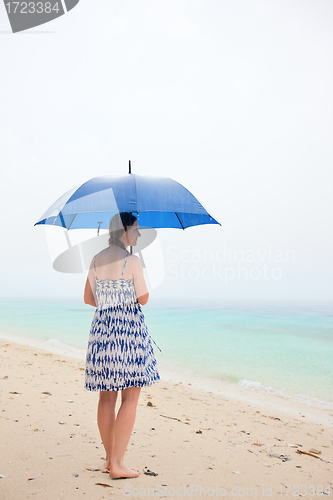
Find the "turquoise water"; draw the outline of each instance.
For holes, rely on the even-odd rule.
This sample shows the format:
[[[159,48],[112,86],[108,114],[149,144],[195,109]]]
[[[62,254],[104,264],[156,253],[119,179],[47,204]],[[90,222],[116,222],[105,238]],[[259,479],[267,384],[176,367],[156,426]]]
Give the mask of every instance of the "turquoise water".
[[[331,303],[309,303],[237,302],[209,304],[184,303],[180,305],[151,303],[143,308],[151,336],[162,350],[163,358],[156,349],[158,361],[170,372],[180,370],[186,374],[230,382],[247,387],[283,395],[298,395],[310,404],[311,397],[324,402],[333,403],[333,309]],[[57,343],[65,344],[77,349],[85,350],[94,309],[83,304],[71,304],[39,302],[3,302],[0,306],[0,331],[4,335],[19,336],[21,340],[52,344]]]

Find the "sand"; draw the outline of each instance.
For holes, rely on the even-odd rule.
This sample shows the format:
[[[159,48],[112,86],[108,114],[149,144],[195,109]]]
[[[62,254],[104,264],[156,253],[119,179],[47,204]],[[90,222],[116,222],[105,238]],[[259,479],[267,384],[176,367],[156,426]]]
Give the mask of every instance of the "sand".
[[[19,500],[28,498],[45,500],[62,499],[152,498],[212,498],[229,497],[264,498],[333,496],[333,431],[329,420],[333,415],[324,412],[309,416],[302,406],[298,412],[278,409],[270,403],[263,405],[254,399],[251,403],[229,395],[206,392],[191,385],[164,380],[141,391],[135,427],[126,454],[126,465],[140,471],[140,477],[133,479],[112,480],[103,470],[104,450],[100,440],[96,419],[98,393],[84,391],[84,362],[79,360],[10,341],[0,339],[1,357],[1,429],[0,500]],[[300,454],[297,450],[315,455]]]

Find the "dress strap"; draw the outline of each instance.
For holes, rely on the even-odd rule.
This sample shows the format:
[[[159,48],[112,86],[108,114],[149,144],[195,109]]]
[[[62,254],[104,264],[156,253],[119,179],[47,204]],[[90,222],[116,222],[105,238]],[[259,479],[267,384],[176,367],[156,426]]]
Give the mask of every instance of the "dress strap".
[[[127,260],[128,255],[127,254],[125,260],[121,275],[121,280],[123,277],[123,275]]]
[[[96,256],[94,258],[94,266],[95,278],[97,281],[97,276],[95,264],[95,260]]]

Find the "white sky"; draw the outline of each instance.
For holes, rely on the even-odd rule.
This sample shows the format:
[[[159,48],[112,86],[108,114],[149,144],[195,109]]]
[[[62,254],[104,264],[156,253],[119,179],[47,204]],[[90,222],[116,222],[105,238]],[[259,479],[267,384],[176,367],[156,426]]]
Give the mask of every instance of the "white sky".
[[[193,192],[223,225],[192,228],[186,231],[164,230],[159,236],[164,258],[165,280],[155,291],[155,297],[178,296],[203,298],[214,295],[222,299],[332,299],[332,263],[333,57],[333,2],[324,0],[129,0],[122,2],[112,0],[82,1],[65,16],[27,32],[11,34],[4,4],[0,5],[0,42],[2,74],[0,83],[1,245],[1,298],[42,297],[81,300],[85,276],[59,273],[53,270],[47,248],[44,228],[32,225],[61,194],[96,175],[126,175],[130,158],[134,174],[172,177]],[[213,248],[212,259],[204,252]],[[224,249],[228,255],[224,262],[221,253]],[[282,262],[273,262],[277,255]]]

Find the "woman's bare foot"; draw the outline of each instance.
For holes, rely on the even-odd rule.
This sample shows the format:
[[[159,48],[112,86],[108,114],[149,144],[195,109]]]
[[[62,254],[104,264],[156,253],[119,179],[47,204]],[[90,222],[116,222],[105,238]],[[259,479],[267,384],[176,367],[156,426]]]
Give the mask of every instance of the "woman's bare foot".
[[[134,478],[139,476],[141,474],[137,471],[133,470],[129,468],[124,465],[122,466],[111,465],[108,467],[110,477],[114,479],[127,478]]]

